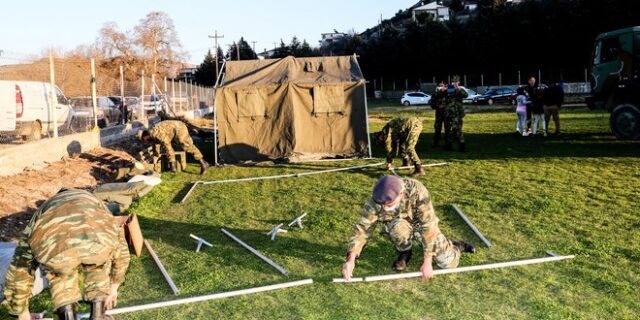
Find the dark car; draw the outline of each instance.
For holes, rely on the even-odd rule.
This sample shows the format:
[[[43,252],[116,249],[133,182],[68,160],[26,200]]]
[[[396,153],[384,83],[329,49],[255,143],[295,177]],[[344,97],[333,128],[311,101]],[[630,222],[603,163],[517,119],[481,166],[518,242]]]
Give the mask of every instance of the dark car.
[[[488,90],[481,95],[475,98],[473,102],[477,104],[487,104],[492,105],[499,102],[509,102],[510,97],[514,94],[516,94],[516,90],[509,88],[494,88]]]
[[[121,113],[114,102],[107,97],[96,97],[97,107],[97,115],[98,127],[102,128],[107,127],[111,124],[118,123],[121,119]],[[93,102],[91,97],[76,97],[71,99],[76,119],[78,123],[91,125],[93,117]]]

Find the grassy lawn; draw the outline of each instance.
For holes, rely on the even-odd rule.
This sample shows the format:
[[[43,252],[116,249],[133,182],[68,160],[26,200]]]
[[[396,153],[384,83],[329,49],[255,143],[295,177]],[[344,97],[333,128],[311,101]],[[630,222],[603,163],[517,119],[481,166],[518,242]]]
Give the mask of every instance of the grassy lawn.
[[[427,168],[427,176],[420,178],[431,192],[443,232],[451,239],[465,239],[477,245],[478,253],[462,256],[461,265],[465,266],[546,256],[545,250],[577,255],[574,260],[538,265],[442,276],[427,282],[416,279],[373,283],[333,284],[330,279],[339,276],[352,223],[358,219],[360,207],[370,195],[374,182],[384,172],[377,168],[288,179],[205,186],[199,186],[185,204],[179,203],[198,169],[193,163],[188,173],[164,174],[165,181],[130,210],[139,214],[143,231],[185,297],[242,289],[309,278],[316,282],[312,285],[272,292],[121,315],[119,319],[516,319],[640,319],[640,210],[638,206],[640,179],[640,142],[617,141],[609,134],[607,116],[584,110],[572,110],[561,113],[564,134],[558,137],[520,137],[515,135],[515,113],[470,114],[466,117],[464,130],[469,152],[463,154],[431,148],[433,114],[417,114],[426,120],[418,151],[425,163],[447,161],[450,166]],[[134,257],[119,299],[120,307],[176,299],[148,253],[139,258]],[[281,174],[370,163],[366,161],[313,163],[246,168],[236,167],[210,170],[204,179],[211,180]],[[376,233],[358,261],[354,276],[362,276],[393,273],[390,267],[395,255],[392,245]],[[289,270],[290,275],[285,277],[221,233],[223,227]],[[294,229],[272,241],[264,234],[277,224],[290,221],[304,211],[308,212],[304,230]],[[492,250],[487,249],[450,207],[455,202],[494,245]],[[197,254],[190,233],[203,237],[215,245]],[[372,130],[379,130],[391,114],[378,114],[371,122]],[[33,301],[34,311],[48,306],[48,292]],[[422,261],[418,253],[410,264],[410,271],[417,271]],[[376,148],[374,156],[382,158],[382,150]]]

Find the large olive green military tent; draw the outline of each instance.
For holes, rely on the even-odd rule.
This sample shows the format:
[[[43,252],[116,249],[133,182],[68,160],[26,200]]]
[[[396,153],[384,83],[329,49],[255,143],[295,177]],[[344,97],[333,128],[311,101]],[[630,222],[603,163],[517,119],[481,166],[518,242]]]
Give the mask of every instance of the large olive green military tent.
[[[329,157],[349,157],[370,156],[370,144],[368,132],[365,81],[355,56],[293,58],[241,61],[226,61],[216,90],[215,113],[219,135],[216,147],[221,160],[228,163],[244,161],[255,161],[285,159],[292,161],[312,160]]]

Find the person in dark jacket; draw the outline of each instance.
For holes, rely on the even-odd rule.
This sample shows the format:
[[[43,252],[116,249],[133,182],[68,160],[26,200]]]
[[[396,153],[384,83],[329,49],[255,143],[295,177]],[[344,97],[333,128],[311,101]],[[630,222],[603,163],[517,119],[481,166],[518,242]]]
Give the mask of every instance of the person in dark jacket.
[[[541,96],[541,92],[535,77],[531,75],[528,80],[528,85],[524,88],[527,94],[531,103],[528,105],[527,112],[527,129],[530,134],[531,132],[531,125],[532,115],[534,110],[540,110],[540,114],[544,113],[543,108],[543,102]]]

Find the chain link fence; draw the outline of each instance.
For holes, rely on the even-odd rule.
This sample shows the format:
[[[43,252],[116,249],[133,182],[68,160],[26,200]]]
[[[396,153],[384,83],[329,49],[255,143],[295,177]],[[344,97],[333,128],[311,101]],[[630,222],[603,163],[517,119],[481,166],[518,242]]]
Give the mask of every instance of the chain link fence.
[[[145,75],[143,70],[138,71],[115,66],[112,60],[93,60],[82,57],[46,58],[35,58],[27,55],[2,51],[0,58],[0,148],[21,144],[37,140],[96,130],[100,130],[147,119],[153,121],[161,111],[176,116],[193,114],[194,110],[213,107],[214,88],[201,86],[194,83]]]

